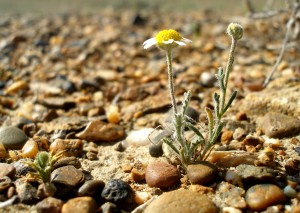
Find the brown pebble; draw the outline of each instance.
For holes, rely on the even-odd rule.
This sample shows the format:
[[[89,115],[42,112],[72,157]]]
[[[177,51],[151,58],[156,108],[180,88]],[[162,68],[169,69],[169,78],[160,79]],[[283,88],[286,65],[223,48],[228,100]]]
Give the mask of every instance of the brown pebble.
[[[63,205],[63,201],[59,199],[51,197],[48,197],[38,203],[37,202],[36,208],[38,213],[60,213]]]
[[[146,169],[146,173],[145,177],[147,184],[151,187],[164,188],[168,188],[179,182],[180,176],[179,172],[176,167],[170,164],[163,162],[153,162],[148,165]]]
[[[181,189],[165,193],[152,202],[150,204],[145,210],[144,213],[181,213],[214,213],[218,212],[216,207],[212,201],[205,195],[195,192],[190,191],[188,190]]]
[[[285,197],[283,192],[278,186],[271,184],[258,184],[260,185],[255,185],[249,188],[246,193],[245,196],[246,201],[250,209],[256,211],[261,211],[265,209],[269,206],[282,203],[285,201]]]
[[[145,170],[143,169],[139,169],[133,168],[131,171],[131,178],[136,182],[143,181],[145,178]]]
[[[96,203],[94,199],[90,197],[79,197],[68,200],[64,205],[63,205],[61,213],[79,212],[82,213],[94,213],[96,209]]]
[[[239,121],[244,121],[248,120],[248,118],[246,112],[238,112],[236,115],[236,120]]]
[[[210,183],[214,181],[217,177],[218,173],[218,169],[215,165],[208,162],[201,162],[201,163],[193,165],[188,165],[187,170],[187,175],[192,184],[196,184],[205,185]]]
[[[221,136],[221,142],[224,144],[229,144],[229,143],[233,138],[233,132],[229,130],[228,131],[224,131]]]
[[[16,169],[13,165],[5,163],[0,163],[0,178],[4,178],[2,177],[6,176],[10,178],[14,178],[14,177],[16,173]]]
[[[130,164],[125,164],[123,165],[122,166],[122,171],[126,173],[130,173],[133,168]]]
[[[78,139],[56,139],[50,146],[50,151],[51,151],[55,154],[64,151],[62,154],[63,154],[63,156],[69,157],[73,156],[77,157],[81,155],[83,151],[83,141]]]

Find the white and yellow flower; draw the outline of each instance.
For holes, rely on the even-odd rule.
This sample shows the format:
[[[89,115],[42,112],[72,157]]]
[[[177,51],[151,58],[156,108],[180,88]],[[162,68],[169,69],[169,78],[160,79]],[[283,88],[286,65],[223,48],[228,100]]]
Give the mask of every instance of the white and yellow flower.
[[[192,41],[188,39],[183,37],[175,30],[171,29],[166,29],[168,30],[163,30],[158,33],[154,38],[151,38],[147,40],[143,43],[144,49],[147,49],[155,45],[160,49],[168,51],[176,47],[181,46],[185,46],[186,44],[191,42]]]

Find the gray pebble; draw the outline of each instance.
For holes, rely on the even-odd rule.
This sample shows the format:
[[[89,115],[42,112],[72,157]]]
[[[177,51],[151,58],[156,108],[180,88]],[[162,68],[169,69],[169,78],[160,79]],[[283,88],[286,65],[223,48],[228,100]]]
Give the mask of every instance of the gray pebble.
[[[2,143],[6,149],[21,149],[25,143],[28,139],[28,138],[23,131],[16,127],[10,126],[6,127],[1,127],[0,130],[0,143]]]
[[[123,181],[124,180],[116,179],[111,179],[106,185],[103,190],[101,194],[101,197],[105,199],[107,201],[112,202],[116,204],[122,204],[129,203],[132,201],[133,197],[133,191],[130,186],[130,185]]]

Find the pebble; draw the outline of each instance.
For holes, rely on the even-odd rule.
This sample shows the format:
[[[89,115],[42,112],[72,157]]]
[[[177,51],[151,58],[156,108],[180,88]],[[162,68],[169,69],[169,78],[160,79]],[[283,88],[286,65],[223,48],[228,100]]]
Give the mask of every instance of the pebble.
[[[272,205],[279,204],[283,203],[285,200],[285,196],[283,192],[278,186],[271,184],[258,184],[260,185],[255,185],[249,188],[246,193],[245,195],[245,199],[250,209],[256,211],[261,211]]]
[[[78,169],[81,168],[81,163],[78,158],[73,156],[74,157],[62,157],[55,162],[53,166],[53,169],[57,169],[57,168],[69,165],[71,165]]]
[[[143,169],[139,169],[133,168],[131,171],[131,177],[133,181],[138,182],[143,181],[145,178],[145,170]]]
[[[106,111],[106,116],[109,123],[116,124],[120,122],[121,118],[119,107],[116,105],[111,105]]]
[[[56,139],[52,144],[51,142],[50,148],[49,148],[52,153],[53,151],[53,154],[56,154],[63,151],[62,155],[68,157],[73,157],[71,156],[77,157],[81,155],[83,151],[83,141],[79,139]]]
[[[16,175],[17,177],[21,176],[25,176],[30,172],[35,172],[35,170],[27,164],[24,162],[28,161],[25,159],[21,159],[13,163],[13,165],[16,169]]]
[[[116,204],[109,202],[104,203],[103,206],[102,204],[100,208],[102,211],[102,213],[118,213],[119,211],[119,210]]]
[[[96,121],[92,121],[86,126],[85,130],[84,130],[76,135],[78,137],[81,139],[94,142],[110,142],[120,140],[125,137],[125,132],[123,127],[119,125],[115,124],[107,123],[97,120]]]
[[[87,197],[79,197],[71,199],[68,200],[63,206],[61,212],[62,213],[78,212],[83,213],[94,213],[96,210],[96,203],[94,199],[90,197],[86,196]]]
[[[41,104],[50,109],[58,109],[69,110],[76,107],[76,103],[74,99],[63,97],[47,97],[49,98],[39,100],[40,104]]]
[[[221,142],[224,144],[229,144],[229,143],[233,138],[233,131],[227,130],[228,131],[224,131],[221,136]]]
[[[289,185],[288,185],[283,189],[283,194],[284,192],[285,196],[289,197],[294,198],[297,196],[297,191]]]
[[[61,184],[74,187],[81,183],[83,181],[84,177],[83,173],[79,170],[74,167],[75,166],[69,165],[68,166],[64,166],[54,170],[51,174],[51,182],[55,184]]]
[[[254,165],[256,160],[257,160],[257,156],[250,153],[245,152],[231,151],[212,151],[208,159],[209,162],[213,163],[219,167],[227,167],[225,168],[231,167],[235,167],[239,165],[244,164]]]
[[[226,182],[221,182],[217,187],[217,189],[215,193],[216,195],[216,199],[215,199],[218,204],[218,206],[224,207],[225,206],[230,206],[235,208],[244,209],[245,209],[247,205],[244,197],[245,193],[245,190],[242,188],[238,187]]]
[[[128,184],[122,180],[118,179],[112,179],[108,181],[103,190],[101,194],[101,197],[105,199],[106,201],[111,202],[112,202],[118,205],[121,204],[127,204],[132,202],[134,197],[133,196],[134,194],[132,189],[129,184]]]
[[[187,168],[187,175],[192,184],[195,184],[206,185],[213,182],[218,176],[218,169],[214,164],[207,162],[201,162],[201,163],[193,165],[188,165]]]
[[[4,178],[2,177],[6,176],[10,178],[14,178],[14,177],[16,173],[16,169],[13,165],[5,163],[0,163],[0,178]]]
[[[10,178],[6,176],[2,177],[0,179],[0,192],[2,192],[6,190],[13,184],[11,178]]]
[[[161,157],[163,155],[162,142],[158,142],[157,144],[151,144],[149,147],[149,154],[153,157]]]
[[[170,164],[163,162],[152,162],[147,166],[146,171],[145,180],[146,178],[146,183],[151,187],[164,188],[168,188],[175,185],[180,179],[180,174],[176,167]]]
[[[8,94],[15,94],[22,90],[24,90],[28,88],[29,86],[27,82],[23,80],[18,80],[20,81],[17,81],[8,86],[5,90],[5,93]]]
[[[208,87],[213,87],[215,82],[217,81],[217,80],[214,73],[206,71],[204,72],[202,72],[200,76],[200,82],[203,86]]]
[[[52,197],[48,197],[44,199],[36,204],[36,208],[38,213],[61,213],[61,210],[63,205],[63,201],[59,199]]]
[[[139,191],[135,191],[135,194],[134,199],[137,204],[140,205],[144,203],[150,199],[152,197],[150,193],[149,192]]]
[[[238,173],[232,170],[227,170],[225,175],[225,179],[228,183],[239,186],[239,187],[243,187],[242,178],[237,174]]]
[[[1,142],[0,145],[0,159],[5,159],[7,156],[7,152],[3,144]]]
[[[145,209],[144,213],[171,213],[169,212],[176,213],[214,213],[218,212],[216,207],[212,201],[205,195],[195,192],[190,191],[188,190],[181,189],[165,193],[149,204],[149,206]]]
[[[300,120],[299,120],[294,117],[278,113],[273,112],[269,112],[271,113],[268,113],[258,121],[258,127],[262,129],[262,130],[268,137],[273,138],[280,138],[289,137],[300,133]]]
[[[91,180],[87,181],[78,189],[77,194],[79,196],[85,196],[96,197],[96,195],[101,195],[101,193],[105,185],[105,183],[103,181],[99,180]]]
[[[261,167],[250,165],[243,164],[238,166],[237,165],[236,170],[237,174],[246,182],[251,181],[258,181],[262,182],[267,181],[273,181],[276,175],[275,171],[273,169],[266,167]]]
[[[125,147],[134,146],[143,146],[151,144],[151,142],[149,139],[149,135],[156,129],[150,128],[143,128],[145,129],[135,130],[131,131],[126,138],[123,144]]]
[[[29,139],[24,145],[22,149],[22,157],[27,158],[33,158],[31,159],[35,158],[36,154],[38,153],[39,149],[37,142],[31,139]]]
[[[21,149],[25,143],[28,139],[28,138],[23,131],[16,127],[10,126],[6,127],[1,127],[0,130],[0,143],[2,143],[6,149]]]
[[[242,210],[238,209],[239,208],[229,207],[225,207],[222,209],[222,213],[242,213]]]
[[[27,204],[31,204],[35,203],[38,199],[37,194],[37,188],[30,184],[30,183],[23,179],[17,179],[17,181],[15,181],[16,191],[19,198],[21,202]]]

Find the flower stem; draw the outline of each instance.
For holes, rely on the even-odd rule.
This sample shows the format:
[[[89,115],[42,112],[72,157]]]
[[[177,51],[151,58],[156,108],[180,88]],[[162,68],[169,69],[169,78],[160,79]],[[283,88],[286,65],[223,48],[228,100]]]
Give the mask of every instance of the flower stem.
[[[166,59],[167,59],[168,73],[169,88],[171,101],[173,109],[174,115],[178,114],[177,113],[177,109],[175,97],[174,90],[173,76],[172,59],[172,55],[171,50],[167,50]]]
[[[229,57],[227,63],[225,72],[224,85],[224,89],[225,90],[221,91],[221,105],[220,112],[221,118],[224,112],[225,102],[227,86],[229,77],[229,73],[231,72],[234,60],[234,54],[237,43],[237,40],[232,37],[232,41],[230,50]]]

